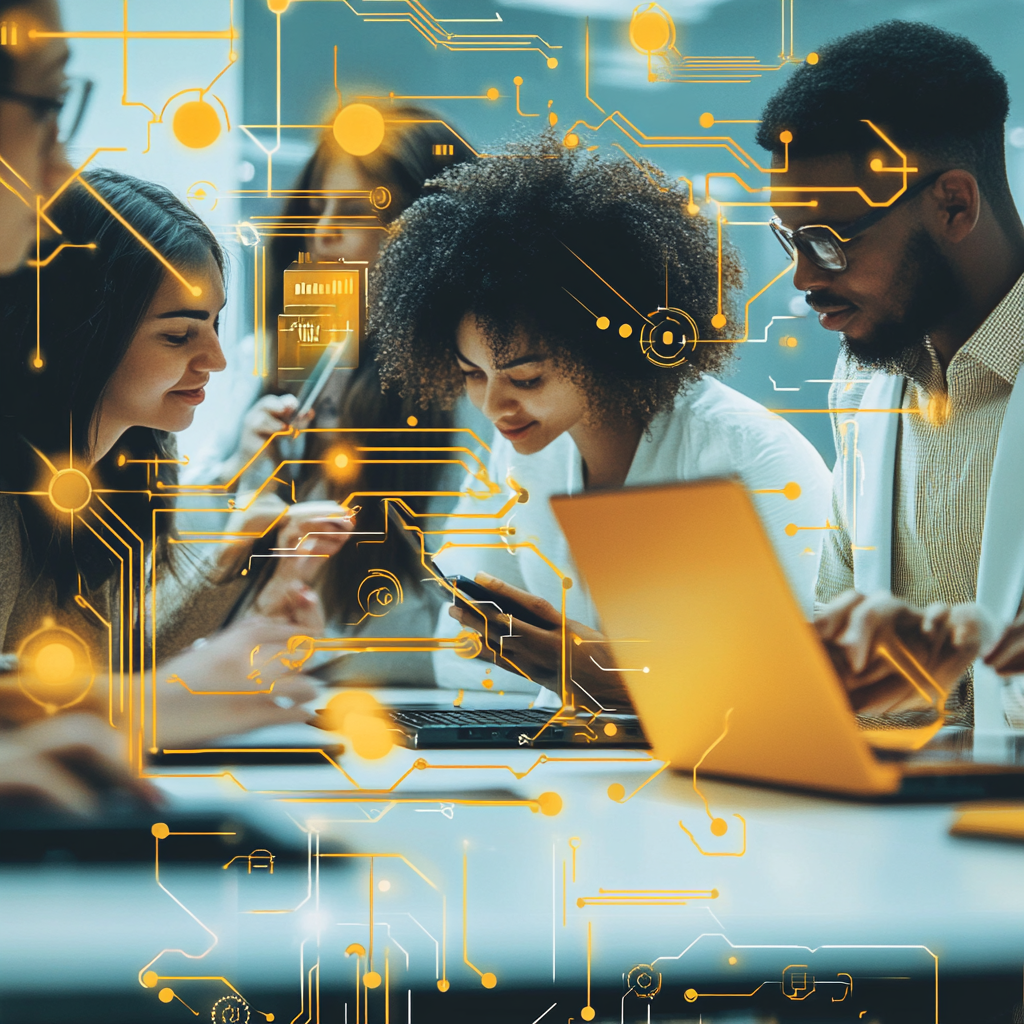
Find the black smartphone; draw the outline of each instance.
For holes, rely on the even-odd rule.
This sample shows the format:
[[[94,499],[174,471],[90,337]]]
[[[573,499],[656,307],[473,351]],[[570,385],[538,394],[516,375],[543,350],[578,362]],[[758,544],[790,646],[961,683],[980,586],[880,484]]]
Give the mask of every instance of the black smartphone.
[[[516,619],[529,625],[546,630],[555,630],[558,626],[539,616],[514,599],[491,591],[474,580],[460,575],[444,578],[455,590],[455,603],[462,608],[471,608],[469,601],[479,604],[490,603],[491,607],[496,606],[502,614],[511,615]],[[462,595],[470,600],[460,599]]]

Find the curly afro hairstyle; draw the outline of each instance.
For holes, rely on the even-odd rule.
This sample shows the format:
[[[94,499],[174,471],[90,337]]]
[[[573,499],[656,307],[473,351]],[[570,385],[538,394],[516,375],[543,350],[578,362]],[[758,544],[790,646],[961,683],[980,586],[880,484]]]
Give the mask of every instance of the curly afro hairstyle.
[[[465,385],[455,357],[456,332],[464,316],[472,315],[483,329],[497,363],[513,358],[524,334],[553,360],[559,371],[584,390],[590,417],[611,416],[646,425],[701,373],[721,369],[732,346],[697,343],[687,361],[667,368],[647,359],[640,343],[641,328],[650,314],[667,307],[682,309],[692,318],[703,341],[722,337],[711,324],[718,309],[719,258],[713,226],[703,217],[687,213],[685,196],[655,169],[562,147],[547,133],[533,141],[515,145],[500,156],[451,168],[399,220],[379,259],[371,292],[369,325],[383,381],[426,406],[434,402],[450,407]],[[739,264],[728,248],[722,254],[723,297],[740,282]]]
[[[1004,124],[1010,110],[1007,82],[985,53],[967,38],[924,23],[890,20],[832,41],[820,51],[818,64],[803,64],[767,102],[756,137],[760,146],[781,154],[780,132],[788,130],[794,135],[788,151],[794,159],[846,152],[863,155],[879,148],[880,139],[863,121],[868,120],[881,127],[896,145],[973,172],[991,205],[998,211],[1013,207],[1005,167]]]

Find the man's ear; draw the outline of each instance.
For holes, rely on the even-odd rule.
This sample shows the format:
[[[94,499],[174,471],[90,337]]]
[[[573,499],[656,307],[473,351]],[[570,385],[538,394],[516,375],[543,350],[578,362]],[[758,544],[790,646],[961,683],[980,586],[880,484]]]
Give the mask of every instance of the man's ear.
[[[974,229],[980,216],[981,202],[980,190],[976,179],[969,171],[954,169],[944,173],[926,193],[925,202],[928,206],[933,228],[947,242],[956,244],[964,240]]]

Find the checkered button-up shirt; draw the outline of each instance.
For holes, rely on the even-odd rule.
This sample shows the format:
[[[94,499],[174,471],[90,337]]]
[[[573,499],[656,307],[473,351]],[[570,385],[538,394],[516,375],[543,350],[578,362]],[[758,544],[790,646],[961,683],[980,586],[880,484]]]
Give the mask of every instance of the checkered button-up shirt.
[[[1023,275],[952,359],[944,373],[930,342],[914,350],[899,368],[906,379],[901,407],[910,415],[900,415],[894,478],[891,590],[895,595],[921,606],[934,602],[959,603],[975,600],[983,526],[994,457],[1005,410],[1024,356],[1024,279]],[[837,495],[833,494],[833,525],[824,545],[816,589],[817,603],[826,603],[854,585],[852,546]],[[830,396],[830,408],[857,409],[872,374],[840,358]],[[970,672],[946,703],[954,721],[973,722],[973,696]],[[839,426],[843,414],[832,414],[837,450],[841,452]],[[1007,707],[1016,719],[1020,709]]]

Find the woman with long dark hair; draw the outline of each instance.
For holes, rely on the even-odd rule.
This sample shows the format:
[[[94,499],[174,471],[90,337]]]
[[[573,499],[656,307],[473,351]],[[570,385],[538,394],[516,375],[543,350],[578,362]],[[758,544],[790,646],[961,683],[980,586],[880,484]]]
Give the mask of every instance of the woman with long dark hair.
[[[349,453],[360,446],[436,449],[476,444],[467,434],[452,434],[452,426],[487,428],[486,422],[466,402],[454,413],[437,405],[424,407],[382,388],[370,338],[355,370],[337,370],[302,427],[316,426],[318,432],[304,435],[303,465],[297,467],[294,492],[299,498],[352,500],[361,507],[356,520],[359,541],[348,545],[328,564],[319,587],[331,635],[430,636],[436,607],[420,582],[426,574],[413,547],[394,535],[381,544],[387,528],[383,495],[409,496],[422,507],[442,512],[426,496],[442,491],[454,492],[462,471],[445,476],[444,460],[458,457],[433,451],[382,454],[351,462],[349,472],[335,473],[330,454],[341,443]],[[344,152],[328,128],[296,180],[280,221],[290,226],[268,240],[268,321],[283,310],[283,271],[305,251],[314,265],[339,260],[366,264],[372,281],[378,252],[396,219],[429,189],[428,182],[451,166],[474,160],[473,150],[436,114],[415,106],[381,106],[385,124],[384,140],[372,154],[357,157]],[[295,395],[285,392],[255,396],[239,427],[189,465],[187,479],[196,484],[227,483],[263,449],[263,456],[245,473],[243,487],[260,488],[283,459],[299,457],[265,442],[289,423],[298,408]],[[429,656],[415,653],[408,655],[352,654],[321,674],[335,681],[351,678],[433,683]],[[364,196],[386,190],[386,203],[374,206]],[[386,593],[365,583],[371,576],[387,583]],[[378,595],[368,612],[368,588]]]
[[[5,330],[0,356],[0,630],[5,670],[16,674],[21,690],[39,712],[93,706],[95,693],[107,689],[104,711],[111,725],[129,725],[133,741],[146,747],[240,731],[270,722],[305,719],[305,713],[292,705],[313,695],[305,681],[281,679],[272,691],[252,694],[250,653],[258,643],[277,651],[301,624],[315,631],[320,623],[318,602],[305,583],[322,556],[338,550],[348,527],[343,510],[296,506],[278,529],[277,544],[296,547],[312,531],[318,536],[299,550],[309,557],[281,561],[249,621],[211,638],[201,652],[183,648],[217,629],[246,583],[235,570],[247,544],[198,548],[175,542],[173,516],[177,461],[172,433],[189,425],[210,375],[225,366],[216,330],[224,296],[222,250],[209,229],[165,188],[113,171],[98,170],[71,181],[48,212],[62,234],[46,246],[37,272],[23,271],[0,281],[0,312]],[[248,689],[247,696],[191,696],[214,682],[217,690]],[[28,704],[0,709],[9,724]],[[169,678],[185,684],[160,687]]]

